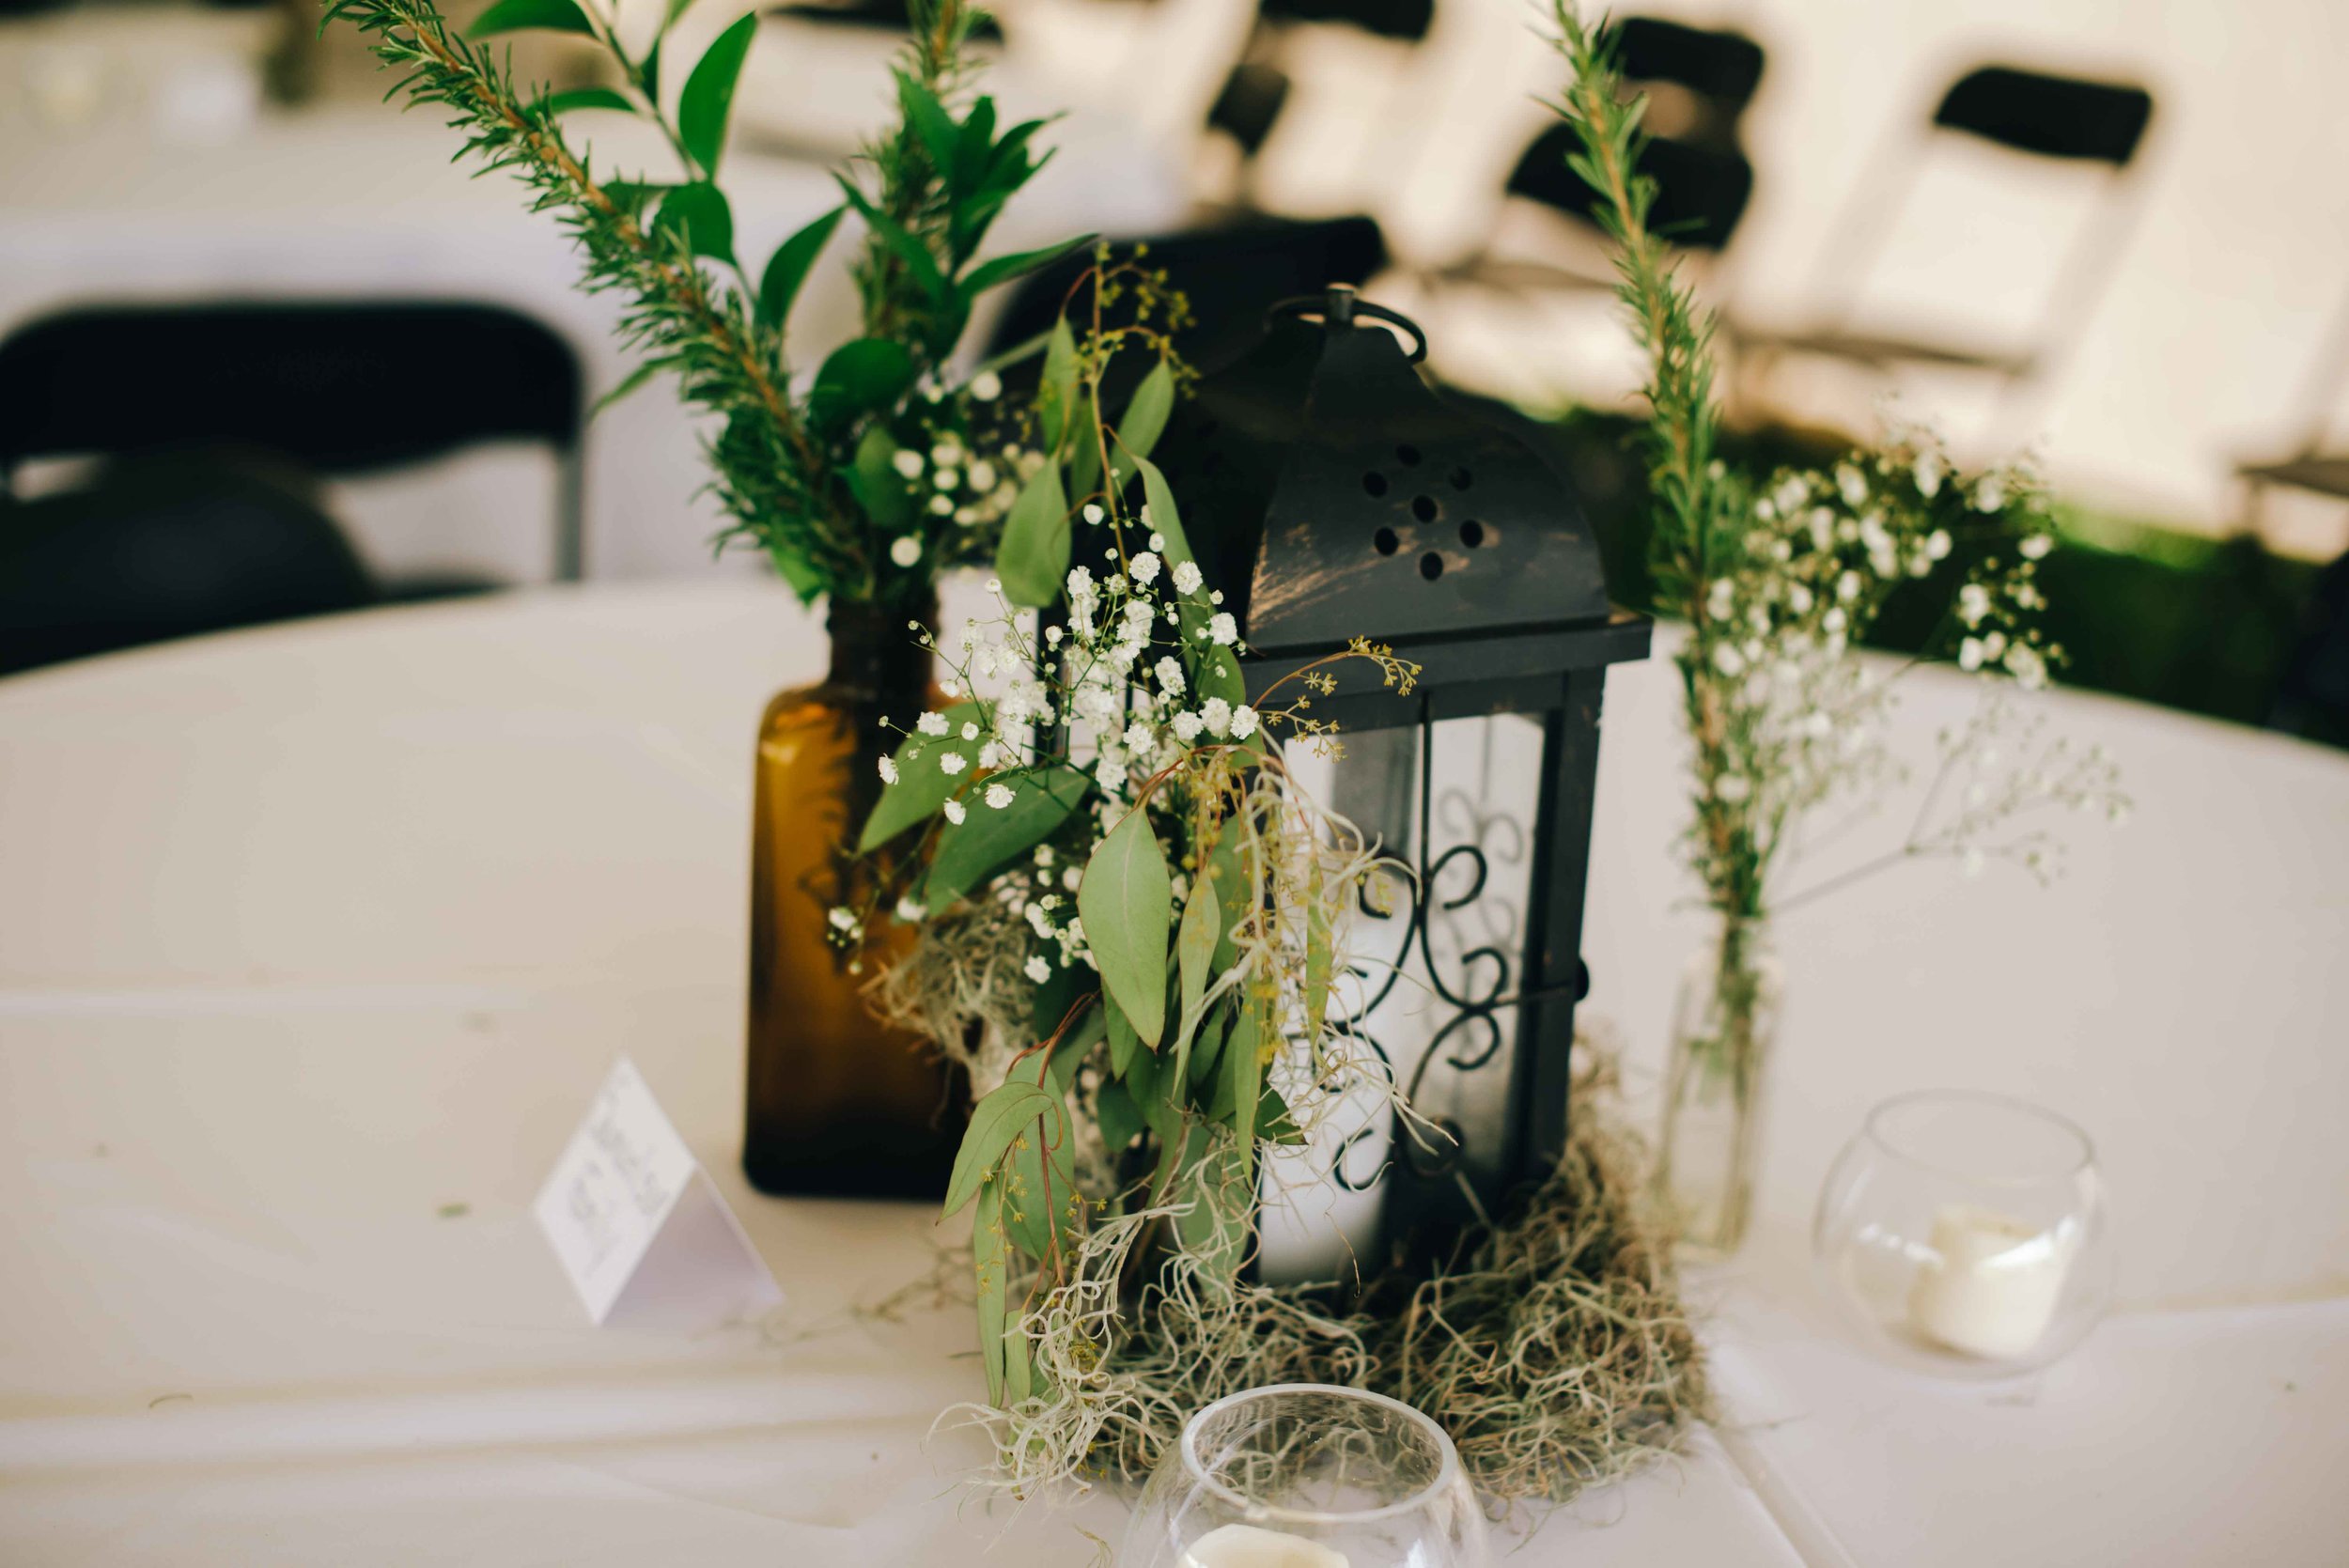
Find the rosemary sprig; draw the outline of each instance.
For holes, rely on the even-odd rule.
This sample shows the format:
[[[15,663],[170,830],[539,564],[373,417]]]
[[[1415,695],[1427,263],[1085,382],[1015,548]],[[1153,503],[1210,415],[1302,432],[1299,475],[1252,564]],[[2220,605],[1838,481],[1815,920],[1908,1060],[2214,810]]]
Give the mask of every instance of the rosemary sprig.
[[[622,295],[621,337],[644,361],[613,397],[663,370],[675,372],[686,404],[714,419],[707,448],[714,492],[730,519],[720,542],[744,537],[764,549],[802,598],[826,591],[836,600],[919,604],[942,565],[988,553],[983,537],[1010,499],[961,494],[941,509],[896,462],[903,451],[956,447],[989,436],[986,389],[968,398],[941,380],[977,295],[1050,262],[1078,242],[978,263],[974,253],[997,213],[1041,164],[1028,148],[1041,120],[997,132],[993,101],[981,97],[959,118],[949,104],[969,73],[967,43],[981,16],[966,0],[910,0],[913,31],[897,73],[903,121],[866,150],[863,168],[841,176],[843,202],[786,241],[755,283],[733,252],[731,207],[716,182],[736,82],[758,23],[754,12],[728,27],[688,75],[674,120],[661,106],[661,43],[691,0],[673,0],[652,42],[640,56],[626,49],[598,0],[502,0],[463,34],[452,29],[431,0],[326,0],[326,21],[343,19],[371,37],[378,56],[405,73],[390,95],[443,107],[482,171],[507,170],[533,191],[532,210],[555,214],[583,256],[583,291]],[[844,211],[863,214],[869,233],[853,272],[863,299],[864,335],[834,352],[808,378],[796,380],[785,341],[790,303]],[[590,38],[611,56],[627,89],[552,94],[516,82],[509,64],[474,41],[486,33],[544,28]],[[599,177],[565,138],[559,117],[572,108],[625,109],[657,128],[679,159],[679,178],[667,182]]]

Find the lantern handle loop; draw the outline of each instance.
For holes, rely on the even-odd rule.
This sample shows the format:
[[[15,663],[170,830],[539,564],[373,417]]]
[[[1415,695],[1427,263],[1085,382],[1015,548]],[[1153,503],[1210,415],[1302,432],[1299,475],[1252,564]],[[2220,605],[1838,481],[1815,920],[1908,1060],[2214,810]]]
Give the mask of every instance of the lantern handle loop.
[[[1408,334],[1411,340],[1408,363],[1415,365],[1424,362],[1428,350],[1424,334],[1418,324],[1396,311],[1359,298],[1349,286],[1332,286],[1323,294],[1295,296],[1274,303],[1267,311],[1268,322],[1282,318],[1315,319],[1340,326],[1350,325],[1355,317],[1368,317],[1390,324]]]

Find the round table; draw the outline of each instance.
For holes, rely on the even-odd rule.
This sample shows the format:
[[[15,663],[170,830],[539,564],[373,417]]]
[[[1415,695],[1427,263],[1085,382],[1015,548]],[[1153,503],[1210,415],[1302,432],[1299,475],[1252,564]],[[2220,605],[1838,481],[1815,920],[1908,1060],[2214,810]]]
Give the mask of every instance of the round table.
[[[1117,1498],[991,1508],[956,1484],[984,1446],[941,1412],[982,1392],[968,1312],[929,1289],[941,1238],[924,1208],[763,1199],[737,1172],[751,732],[765,696],[820,665],[817,623],[771,584],[722,582],[557,590],[263,629],[132,653],[0,682],[0,1560],[47,1562],[1083,1563],[1122,1517]],[[1814,905],[1781,932],[1790,985],[1755,1239],[1737,1264],[1695,1279],[1730,1419],[1688,1454],[1542,1523],[1517,1560],[1535,1563],[2323,1562],[2349,1535],[2349,757],[2115,702],[2062,692],[2043,699],[2055,728],[2119,754],[2139,809],[2123,830],[2083,823],[2054,889],[1909,867]],[[2019,1385],[1941,1386],[1874,1361],[1828,1329],[1805,1273],[1803,1226],[1826,1162],[1875,1099],[1926,1083],[2017,1092],[2073,1114],[2097,1136],[2115,1195],[2123,1307],[2073,1358]],[[788,1294],[775,1317],[701,1335],[588,1327],[528,1208],[605,1069],[623,1051],[638,1063]],[[1585,954],[1635,1086],[1653,1083],[1674,975],[1701,932],[1671,853],[1681,775],[1669,669],[1655,662],[1610,677]],[[1974,684],[1927,671],[1909,681],[1896,728],[1911,743],[1969,708]]]

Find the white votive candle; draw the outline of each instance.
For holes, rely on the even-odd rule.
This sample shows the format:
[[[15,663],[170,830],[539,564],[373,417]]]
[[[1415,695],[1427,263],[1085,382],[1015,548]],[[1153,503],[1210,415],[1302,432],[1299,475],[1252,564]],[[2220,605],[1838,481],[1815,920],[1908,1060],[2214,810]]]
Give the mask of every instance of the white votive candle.
[[[2052,1320],[2071,1261],[2069,1241],[2061,1232],[2044,1230],[1994,1211],[1968,1204],[1948,1204],[1936,1209],[1928,1257],[1921,1265],[1908,1299],[1909,1320],[1921,1334],[1950,1348],[1986,1358],[2014,1359],[2027,1356],[2037,1344]]]
[[[1191,1544],[1183,1560],[1182,1568],[1351,1568],[1346,1555],[1325,1545],[1287,1533],[1237,1523],[1221,1526]]]

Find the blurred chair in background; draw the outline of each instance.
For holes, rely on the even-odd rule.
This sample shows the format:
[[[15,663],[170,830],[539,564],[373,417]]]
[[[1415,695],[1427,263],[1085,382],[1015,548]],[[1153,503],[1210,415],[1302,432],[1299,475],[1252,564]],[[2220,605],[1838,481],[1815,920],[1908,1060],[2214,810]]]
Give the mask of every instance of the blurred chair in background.
[[[2253,537],[2265,536],[2272,490],[2339,505],[2349,500],[2349,442],[2335,439],[2331,424],[2349,375],[2349,299],[2345,299],[2311,365],[2295,417],[2300,428],[2293,454],[2279,460],[2239,463],[2236,472],[2247,487],[2247,529]],[[2268,720],[2271,727],[2338,745],[2349,745],[2349,552],[2344,552],[2325,570],[2304,612],[2293,655],[2282,675]]]
[[[2349,501],[2349,439],[2335,440],[2331,425],[2349,373],[2349,297],[2345,299],[2307,375],[2300,407],[2293,415],[2301,428],[2290,455],[2279,459],[2239,463],[2235,471],[2247,487],[2247,524],[2255,534],[2262,531],[2263,507],[2271,489],[2295,491],[2337,502]]]
[[[1811,356],[1864,367],[1880,377],[1901,365],[1923,365],[1975,373],[1994,379],[2001,403],[2036,377],[2080,334],[2093,306],[2112,279],[2134,209],[2130,173],[2155,106],[2151,94],[2138,85],[2072,78],[2005,65],[1989,65],[1968,71],[1938,101],[1921,139],[1888,138],[1830,233],[1826,264],[1812,297],[1828,303],[1821,325],[1784,335],[1733,330],[1736,350],[1732,404],[1750,409],[1768,396],[1767,380],[1790,356]],[[1967,138],[2030,159],[2104,167],[2103,195],[2056,265],[2054,284],[2035,316],[2006,347],[1895,331],[1871,331],[1856,323],[1859,297],[1938,139]]]
[[[575,581],[583,571],[581,371],[571,349],[550,329],[511,310],[472,303],[370,302],[135,304],[79,308],[35,320],[0,343],[0,498],[29,460],[97,458],[105,465],[93,484],[31,500],[0,499],[0,580],[8,583],[0,633],[59,658],[194,630],[351,607],[378,597],[355,553],[308,496],[309,479],[396,470],[498,439],[545,442],[558,463],[551,575]],[[394,598],[495,586],[470,580],[391,585]]]
[[[1626,78],[1648,98],[1640,171],[1658,182],[1651,224],[1700,265],[1710,265],[1730,243],[1751,196],[1754,172],[1742,146],[1741,120],[1762,80],[1766,58],[1762,46],[1741,32],[1702,30],[1662,19],[1626,17],[1611,28]],[[1580,147],[1573,127],[1552,118],[1522,152],[1508,178],[1491,235],[1476,254],[1438,274],[1436,284],[1523,292],[1612,290],[1619,281],[1597,214],[1604,199],[1565,163]]]
[[[1598,220],[1605,200],[1565,163],[1580,147],[1574,129],[1540,103],[1530,103],[1496,147],[1486,177],[1499,184],[1480,240],[1460,260],[1385,285],[1428,327],[1434,362],[1444,379],[1532,407],[1615,407],[1635,396],[1645,367],[1616,303],[1612,246]],[[1649,100],[1640,170],[1658,185],[1652,221],[1677,246],[1683,264],[1718,302],[1727,272],[1720,259],[1747,212],[1756,176],[1743,146],[1742,124],[1763,80],[1766,54],[1755,39],[1738,31],[1704,29],[1638,15],[1611,23],[1609,31],[1627,78]]]
[[[24,503],[0,495],[0,675],[174,638],[358,608],[379,601],[376,583],[339,529],[316,505],[304,477],[257,455],[219,451],[143,455],[110,461],[90,484]]]
[[[1239,60],[1234,64],[1207,115],[1205,160],[1212,165],[1199,179],[1205,198],[1212,207],[1252,210],[1258,205],[1256,174],[1261,155],[1283,112],[1298,94],[1300,49],[1316,30],[1336,28],[1412,49],[1425,41],[1436,18],[1436,0],[1259,0],[1255,23]]]

